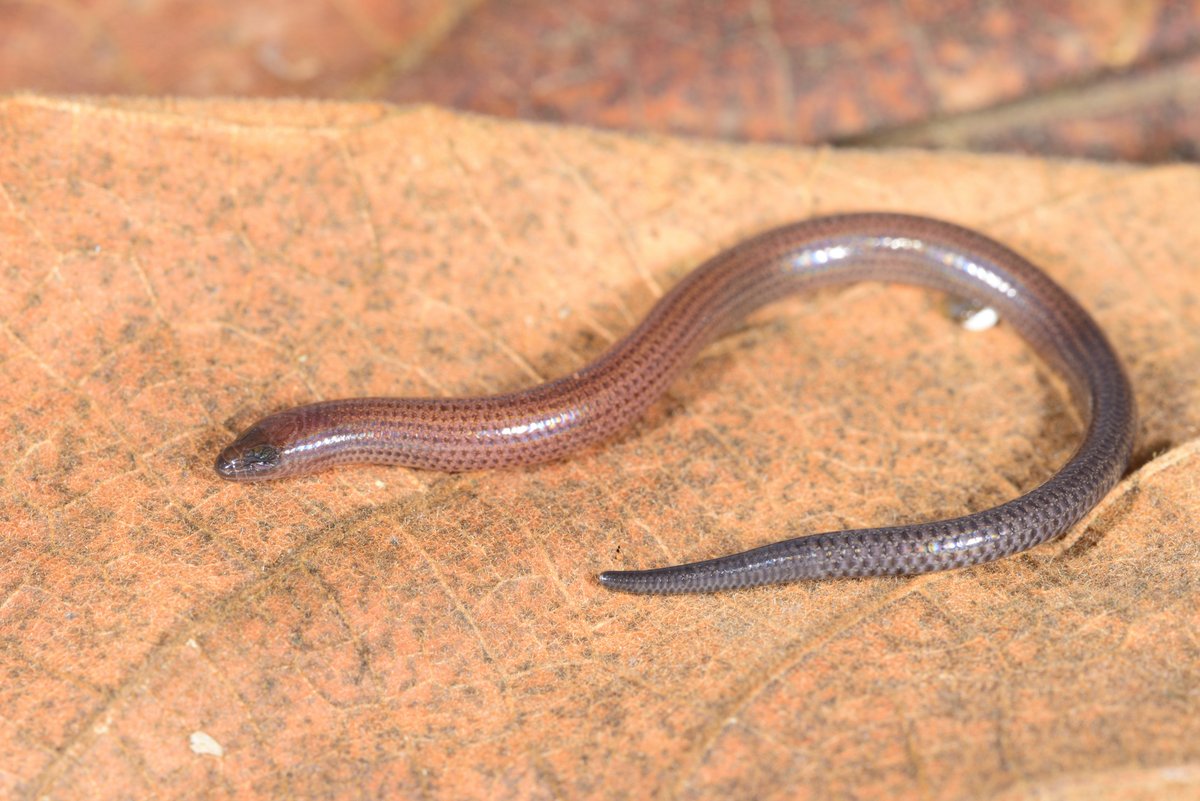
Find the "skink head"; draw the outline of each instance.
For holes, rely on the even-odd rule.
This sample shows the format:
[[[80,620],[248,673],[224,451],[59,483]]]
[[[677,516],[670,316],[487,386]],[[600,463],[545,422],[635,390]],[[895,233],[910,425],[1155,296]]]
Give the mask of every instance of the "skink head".
[[[272,436],[268,418],[246,430],[231,444],[222,450],[216,459],[215,468],[217,473],[225,479],[239,481],[252,481],[278,478],[285,474],[283,463],[281,441]]]

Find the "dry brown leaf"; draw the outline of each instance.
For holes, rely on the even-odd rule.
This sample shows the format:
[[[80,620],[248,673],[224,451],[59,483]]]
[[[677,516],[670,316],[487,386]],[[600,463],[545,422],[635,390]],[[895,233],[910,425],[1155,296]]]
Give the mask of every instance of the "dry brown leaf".
[[[651,140],[383,106],[51,100],[26,96],[0,102],[0,404],[9,458],[0,487],[0,793],[25,798],[211,797],[666,798],[1194,798],[1200,795],[1200,548],[1198,544],[1200,392],[1199,170],[1139,170],[995,157],[799,150]],[[871,285],[780,302],[710,349],[635,431],[567,462],[531,469],[454,476],[366,467],[258,487],[221,483],[210,468],[215,451],[240,426],[267,411],[325,396],[496,392],[567,372],[595,356],[679,276],[718,249],[775,223],[843,209],[893,209],[937,215],[985,230],[1037,260],[1093,310],[1130,366],[1141,410],[1140,467],[1064,542],[981,568],[917,578],[799,584],[712,596],[661,598],[610,594],[593,581],[597,571],[706,557],[810,531],[931,518],[992,505],[1040,482],[1068,455],[1081,430],[1059,386],[1007,328],[971,336],[948,322],[930,293]]]
[[[8,45],[0,49],[0,91],[31,90],[60,93],[277,96],[359,96],[370,82],[423,60],[428,52],[475,4],[475,0],[312,0],[300,3],[289,0],[211,0],[201,3],[184,0],[107,0],[99,3],[65,4],[5,2],[0,17],[0,39]]]
[[[8,1],[0,11],[0,92],[368,98],[442,104],[476,112],[648,131],[792,142],[850,141],[877,146],[912,145],[1091,156],[1138,161],[1200,160],[1200,7],[1192,0],[1142,0],[1119,2],[1020,0],[782,2],[689,0],[512,0],[484,3],[474,0],[115,0],[71,4]]]
[[[960,0],[953,2],[857,0],[800,3],[610,0],[510,0],[474,8],[418,63],[387,76],[382,97],[398,102],[435,102],[486,113],[589,124],[624,129],[791,142],[846,141],[1075,154],[1142,160],[1196,159],[1200,113],[1200,7],[1189,0],[1140,0],[1136,2],[1072,2]]]

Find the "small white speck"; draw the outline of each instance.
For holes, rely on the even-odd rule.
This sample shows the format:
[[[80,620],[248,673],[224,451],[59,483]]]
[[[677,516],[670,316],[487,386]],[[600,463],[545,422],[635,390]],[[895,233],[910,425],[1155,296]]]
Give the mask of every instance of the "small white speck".
[[[192,751],[197,754],[202,755],[207,755],[219,757],[223,756],[223,748],[218,742],[205,732],[201,731],[194,731],[189,738],[189,744]]]
[[[195,650],[199,650],[199,646],[197,642],[193,638],[189,638],[184,645]]]
[[[375,487],[378,489],[383,489],[386,485],[384,481],[376,479],[374,482]]]
[[[307,354],[302,354],[297,357],[297,361],[302,364],[307,362],[308,358]]]
[[[973,311],[961,320],[961,324],[964,329],[975,332],[986,330],[996,325],[999,321],[999,315],[992,307],[985,307],[980,309]]]

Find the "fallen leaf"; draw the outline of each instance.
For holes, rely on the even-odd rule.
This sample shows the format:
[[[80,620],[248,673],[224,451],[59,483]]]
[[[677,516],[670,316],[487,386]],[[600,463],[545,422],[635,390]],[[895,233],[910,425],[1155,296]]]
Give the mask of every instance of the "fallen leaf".
[[[0,793],[21,798],[368,796],[467,798],[1122,798],[1149,786],[1161,797],[1196,797],[1200,735],[1198,463],[1200,330],[1196,167],[1139,169],[985,156],[844,152],[645,139],[464,116],[425,107],[116,100],[68,101],[26,96],[0,101],[0,401],[9,456],[0,486]],[[934,294],[871,284],[780,301],[710,348],[641,423],[608,444],[547,467],[456,475],[363,467],[255,487],[221,482],[210,467],[217,449],[256,416],[311,399],[372,394],[465,394],[508,390],[571,371],[603,351],[669,286],[708,255],[775,223],[846,209],[888,209],[936,215],[987,231],[1037,261],[1094,312],[1129,366],[1141,411],[1137,468],[1066,540],[987,566],[925,577],[793,584],[711,596],[643,597],[609,593],[593,580],[597,571],[704,558],[802,533],[952,515],[999,503],[1049,476],[1082,433],[1060,385],[1006,326],[971,335],[947,321]]]
[[[6,3],[0,22],[0,91],[189,96],[294,96],[430,102],[478,112],[633,130],[758,140],[1002,150],[1153,162],[1200,158],[1200,14],[1191,0],[1104,2],[931,2],[883,0],[801,3],[609,0],[512,0],[484,4],[475,0],[314,0],[309,2],[209,0],[113,0],[103,3]]]

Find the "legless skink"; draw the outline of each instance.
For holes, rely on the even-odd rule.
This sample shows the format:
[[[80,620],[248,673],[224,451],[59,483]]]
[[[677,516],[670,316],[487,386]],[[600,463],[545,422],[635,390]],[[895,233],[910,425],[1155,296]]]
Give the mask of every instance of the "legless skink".
[[[943,221],[898,214],[864,213],[812,219],[765,232],[710,259],[668,292],[632,332],[576,373],[515,393],[469,398],[369,398],[327,401],[285,410],[259,420],[219,454],[215,469],[228,480],[258,480],[293,476],[347,463],[379,463],[446,471],[499,468],[555,460],[614,434],[643,413],[702,348],[757,308],[783,295],[830,285],[872,280],[932,287],[996,309],[1067,382],[1088,423],[1083,441],[1067,463],[1041,486],[1000,506],[953,519],[908,525],[813,534],[706,561],[642,571],[609,571],[598,576],[603,586],[633,592],[701,592],[800,579],[855,576],[916,574],[977,564],[1029,549],[1068,530],[1112,488],[1127,466],[1133,444],[1135,413],[1131,388],[1117,356],[1096,323],[1073,298],[1024,258],[985,236]]]

